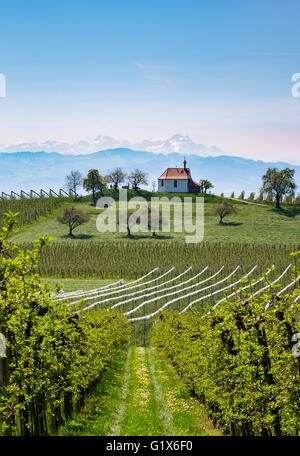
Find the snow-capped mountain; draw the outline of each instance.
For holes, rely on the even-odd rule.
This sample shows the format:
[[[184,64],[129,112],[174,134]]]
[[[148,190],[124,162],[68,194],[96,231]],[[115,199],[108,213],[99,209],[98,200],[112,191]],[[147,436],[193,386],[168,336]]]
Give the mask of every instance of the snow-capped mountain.
[[[181,153],[187,155],[192,154],[203,156],[211,156],[222,155],[222,152],[214,146],[208,148],[201,144],[197,144],[193,142],[189,136],[185,136],[177,134],[170,137],[150,140],[146,140],[130,146],[136,150],[142,150],[157,153],[169,154],[170,153]]]
[[[134,143],[123,140],[117,140],[111,137],[99,135],[93,141],[81,141],[69,144],[70,143],[50,140],[38,143],[23,143],[8,145],[0,145],[0,152],[9,153],[20,152],[25,151],[38,152],[42,151],[47,152],[55,152],[63,154],[71,154],[75,155],[88,154],[103,150],[115,148],[129,148],[133,150],[164,154],[175,153],[179,153],[188,155],[192,154],[204,157],[211,156],[217,156],[222,155],[222,151],[214,146],[208,148],[201,144],[194,143],[189,136],[184,136],[180,134],[176,134],[170,137],[155,139],[149,139]]]

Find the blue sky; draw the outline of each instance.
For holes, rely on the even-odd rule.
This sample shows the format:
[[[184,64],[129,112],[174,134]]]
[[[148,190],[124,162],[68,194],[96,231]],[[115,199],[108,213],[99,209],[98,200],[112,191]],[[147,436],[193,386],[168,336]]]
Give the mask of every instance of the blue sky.
[[[292,75],[300,72],[300,0],[220,0],[100,1],[88,0],[12,1],[1,4],[0,19],[0,72],[6,75],[8,97],[0,99],[0,143],[5,144],[52,139],[70,141],[93,138],[100,134],[133,141],[181,133],[206,146],[215,145],[226,153],[267,160],[284,159],[296,163],[300,163],[300,98],[291,97]]]

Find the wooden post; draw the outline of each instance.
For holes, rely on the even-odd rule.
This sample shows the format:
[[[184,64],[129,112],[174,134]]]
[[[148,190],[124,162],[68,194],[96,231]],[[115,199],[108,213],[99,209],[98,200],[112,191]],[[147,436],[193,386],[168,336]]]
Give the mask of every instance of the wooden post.
[[[2,386],[4,382],[4,358],[1,357],[0,360],[0,386]]]
[[[6,352],[6,338],[2,328],[0,326],[0,386],[7,384],[8,380],[8,360]]]

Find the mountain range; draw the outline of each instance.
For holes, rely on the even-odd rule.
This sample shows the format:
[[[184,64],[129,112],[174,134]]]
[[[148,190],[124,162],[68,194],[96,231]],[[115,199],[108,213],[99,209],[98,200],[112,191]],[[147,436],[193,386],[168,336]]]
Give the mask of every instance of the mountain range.
[[[181,153],[177,152],[164,153],[160,151],[134,150],[130,148],[124,148],[117,147],[100,150],[96,152],[82,154],[60,153],[53,151],[32,151],[4,152],[0,153],[0,196],[2,191],[9,193],[12,190],[16,192],[43,189],[47,190],[51,188],[56,191],[64,187],[65,177],[70,171],[78,169],[85,176],[90,168],[97,168],[101,174],[105,175],[111,170],[118,166],[128,173],[135,168],[139,168],[148,173],[148,188],[152,189],[152,181],[157,182],[157,178],[169,167],[182,167],[184,150],[180,149]],[[272,163],[225,155],[207,156],[191,153],[187,156],[187,165],[191,170],[193,180],[209,179],[214,185],[214,192],[218,194],[223,192],[228,196],[233,190],[237,196],[244,189],[247,196],[251,191],[258,193],[261,183],[261,177],[269,167],[283,168],[288,167],[295,169],[295,178],[299,190],[300,182],[300,167],[281,162]]]
[[[108,136],[99,135],[93,141],[80,141],[69,144],[70,143],[50,140],[43,142],[33,142],[5,145],[0,145],[0,152],[4,152],[8,153],[25,151],[38,152],[42,151],[76,155],[85,154],[89,154],[103,150],[121,148],[128,148],[137,151],[143,151],[166,154],[179,152],[187,155],[192,154],[203,156],[211,156],[222,155],[221,150],[214,146],[208,148],[201,144],[197,144],[192,141],[190,137],[179,134],[176,134],[170,137],[154,139],[148,139],[134,143],[127,141],[118,140]]]

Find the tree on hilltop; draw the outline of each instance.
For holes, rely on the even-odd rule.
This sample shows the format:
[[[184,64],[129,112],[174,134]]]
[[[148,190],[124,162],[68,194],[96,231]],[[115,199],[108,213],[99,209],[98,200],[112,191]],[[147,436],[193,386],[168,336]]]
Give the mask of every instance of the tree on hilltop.
[[[294,195],[297,187],[294,180],[295,169],[286,168],[280,171],[277,170],[277,168],[268,168],[267,172],[262,178],[263,182],[261,190],[271,195],[275,198],[276,204],[276,208],[280,210],[280,202],[285,195]]]
[[[114,184],[113,185],[115,190],[117,190],[120,183],[124,182],[126,178],[126,172],[125,174],[119,166],[112,171],[105,177],[106,182]]]
[[[82,187],[83,178],[81,173],[77,170],[73,170],[69,173],[71,174],[66,175],[65,182],[65,186],[69,193],[73,192],[73,193],[76,199],[78,196],[77,191],[78,187]]]
[[[206,194],[208,189],[213,188],[214,186],[211,182],[205,179],[204,179],[200,181],[200,184],[203,189],[205,194]]]
[[[92,192],[93,203],[96,204],[96,191],[100,191],[101,196],[103,194],[103,190],[106,186],[106,181],[104,177],[100,175],[98,170],[94,169],[90,169],[88,173],[88,177],[83,180],[83,186],[87,192]]]
[[[257,198],[256,197],[256,202],[263,202],[264,200],[264,192],[260,191],[260,192]]]
[[[147,177],[147,173],[146,173],[141,170],[136,168],[135,170],[131,172],[131,173],[128,177],[128,179],[134,190],[137,190],[140,184],[141,185],[142,184],[147,185],[148,183]]]

